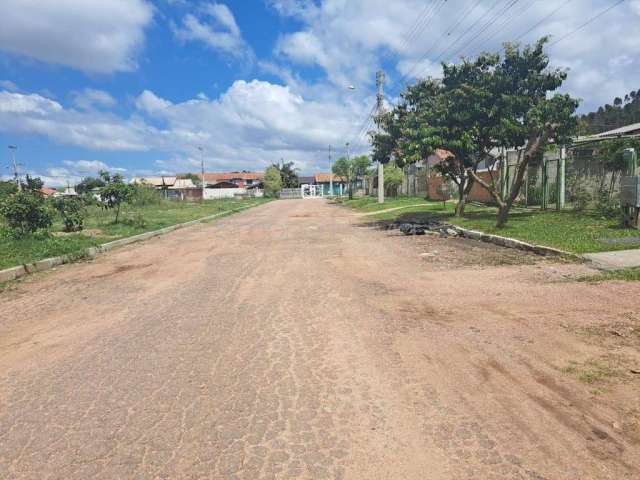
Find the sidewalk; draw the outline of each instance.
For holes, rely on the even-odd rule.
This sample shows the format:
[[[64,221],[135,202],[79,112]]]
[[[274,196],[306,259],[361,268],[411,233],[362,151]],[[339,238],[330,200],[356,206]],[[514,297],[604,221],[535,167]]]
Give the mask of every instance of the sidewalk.
[[[633,250],[627,250],[607,252],[584,254],[584,258],[593,262],[595,267],[605,270],[614,270],[637,267],[640,267],[640,249]]]

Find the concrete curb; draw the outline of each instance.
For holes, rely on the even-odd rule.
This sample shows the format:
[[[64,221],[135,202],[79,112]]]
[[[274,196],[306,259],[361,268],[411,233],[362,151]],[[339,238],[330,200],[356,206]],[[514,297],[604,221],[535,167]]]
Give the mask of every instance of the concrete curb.
[[[170,226],[164,228],[117,240],[66,255],[44,259],[31,263],[5,269],[0,271],[0,283],[11,281],[27,275],[48,270],[67,263],[71,263],[80,259],[91,259],[96,258],[99,254],[107,252],[119,247],[139,242],[180,229],[202,223],[216,218],[234,213],[251,208],[258,205],[252,205],[223,212],[187,222]]]
[[[582,259],[582,257],[576,254],[551,247],[533,244],[507,237],[489,234],[479,231],[471,230],[453,225],[447,227],[456,231],[463,237],[486,242],[496,244],[504,247],[518,249],[526,251],[530,251],[543,256],[557,256],[576,259]]]

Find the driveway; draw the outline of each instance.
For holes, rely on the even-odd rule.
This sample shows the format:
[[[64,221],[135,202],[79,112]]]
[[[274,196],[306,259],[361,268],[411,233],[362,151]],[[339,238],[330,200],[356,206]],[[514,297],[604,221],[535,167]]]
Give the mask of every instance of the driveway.
[[[362,218],[322,200],[275,201],[213,223],[189,228],[105,255],[90,263],[70,265],[28,279],[0,293],[0,478],[15,479],[260,479],[283,478],[320,479],[638,479],[640,470],[640,378],[631,371],[640,365],[639,286],[633,283],[579,284],[573,278],[588,272],[585,266],[553,262],[468,240],[408,237],[364,226]],[[584,377],[593,364],[599,376]]]

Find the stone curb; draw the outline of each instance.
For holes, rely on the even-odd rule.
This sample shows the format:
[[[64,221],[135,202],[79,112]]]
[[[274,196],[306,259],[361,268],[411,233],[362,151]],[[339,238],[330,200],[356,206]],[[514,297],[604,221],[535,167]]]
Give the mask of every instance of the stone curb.
[[[139,242],[180,229],[198,224],[209,220],[241,211],[256,206],[252,205],[223,212],[187,222],[175,225],[106,243],[95,247],[91,247],[71,254],[40,260],[30,264],[26,264],[2,270],[0,270],[0,283],[8,282],[29,274],[45,271],[61,265],[75,261],[79,259],[92,259],[115,248]]]
[[[486,242],[495,244],[500,246],[534,252],[534,253],[545,256],[557,256],[578,259],[582,259],[582,257],[573,253],[547,246],[533,244],[507,237],[489,234],[479,231],[471,230],[460,227],[451,224],[448,228],[455,230],[463,237]]]

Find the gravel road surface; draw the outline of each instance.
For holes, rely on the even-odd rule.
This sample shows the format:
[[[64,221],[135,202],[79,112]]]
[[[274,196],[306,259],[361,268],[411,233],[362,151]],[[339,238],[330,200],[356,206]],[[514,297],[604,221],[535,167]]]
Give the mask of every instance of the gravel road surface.
[[[105,255],[92,262],[65,266],[19,283],[0,292],[0,478],[12,479],[446,479],[615,480],[640,478],[640,378],[630,370],[639,365],[638,283],[579,284],[572,279],[589,271],[586,266],[553,262],[467,240],[407,237],[362,226],[363,219],[323,200],[276,201],[212,223],[185,229]],[[602,367],[595,379],[582,375],[594,365]]]

